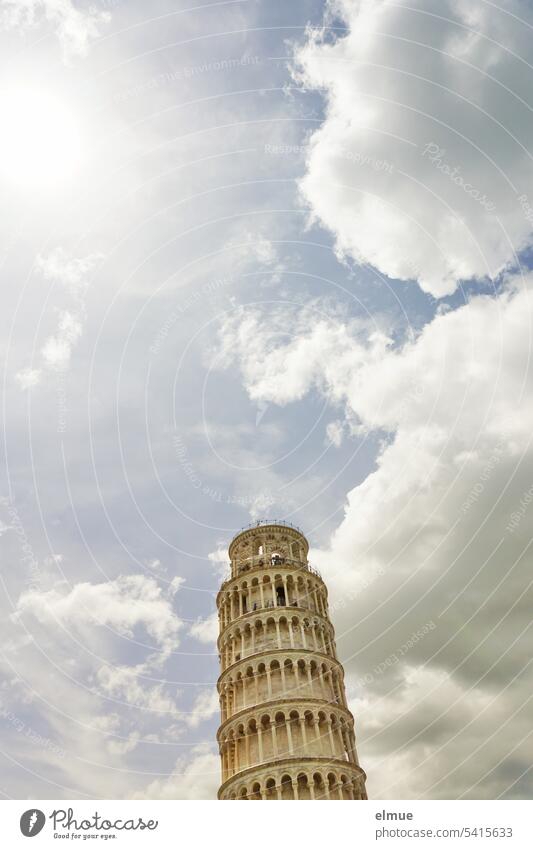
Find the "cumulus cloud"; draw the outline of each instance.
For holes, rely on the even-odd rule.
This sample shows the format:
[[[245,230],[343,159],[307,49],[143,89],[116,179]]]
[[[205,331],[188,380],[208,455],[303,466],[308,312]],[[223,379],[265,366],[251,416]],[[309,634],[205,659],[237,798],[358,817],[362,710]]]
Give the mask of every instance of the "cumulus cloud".
[[[154,646],[167,656],[178,644],[182,624],[173,611],[170,601],[153,578],[142,575],[124,575],[112,581],[96,584],[85,582],[75,584],[71,589],[66,582],[61,582],[48,591],[32,590],[21,595],[15,615],[18,619],[28,613],[43,623],[58,622],[68,627],[82,628],[87,625],[107,626],[126,638],[133,638],[136,627],[142,627],[154,642]]]
[[[329,423],[326,428],[326,445],[331,445],[339,448],[342,443],[344,435],[344,426],[342,422],[338,420],[336,420]]]
[[[220,710],[220,706],[218,694],[216,688],[211,689],[206,689],[200,692],[195,701],[191,711],[187,719],[187,724],[193,728],[197,726],[218,714]]]
[[[190,631],[190,635],[203,643],[216,643],[219,631],[219,624],[218,615],[215,611],[212,615],[204,619],[200,619],[191,626]]]
[[[48,337],[42,349],[42,355],[44,363],[48,368],[59,370],[64,370],[69,364],[71,356],[72,350],[82,334],[82,324],[78,317],[67,310],[61,310],[59,313],[57,332]]]
[[[86,294],[89,283],[89,276],[92,271],[104,258],[101,253],[95,252],[83,257],[71,257],[63,248],[59,247],[44,256],[39,254],[35,263],[36,269],[41,273],[44,279],[53,281],[63,287],[71,294],[82,301]]]
[[[130,796],[147,782],[143,772],[135,772],[135,757],[140,749],[145,765],[151,757],[158,770],[171,768],[173,754],[160,744],[176,741],[186,729],[196,728],[213,710],[209,700],[181,707],[182,692],[166,676],[179,644],[183,626],[173,609],[173,600],[177,587],[162,589],[152,577],[130,574],[102,583],[81,582],[70,585],[65,581],[56,582],[49,588],[23,591],[11,616],[5,616],[2,669],[9,686],[5,691],[7,708],[17,716],[30,709],[38,716],[39,727],[45,727],[56,748],[25,753],[38,775],[43,775],[44,786],[53,785],[55,795]],[[117,778],[129,756],[133,757],[130,769]],[[12,671],[24,668],[24,684]],[[59,749],[70,757],[58,756]],[[84,770],[79,769],[80,760],[84,762]]]
[[[267,321],[250,320],[235,343],[236,355],[249,396],[285,405],[315,388],[345,407],[346,418],[361,434],[379,432],[384,435],[375,471],[348,493],[344,518],[325,548],[310,553],[328,582],[340,653],[353,684],[352,697],[358,714],[362,759],[369,758],[370,792],[390,798],[420,796],[425,785],[429,798],[514,796],[531,792],[519,776],[528,769],[521,745],[526,735],[528,653],[525,636],[530,625],[531,586],[527,565],[530,540],[527,515],[531,499],[533,391],[530,357],[533,322],[532,279],[511,278],[497,298],[478,294],[459,309],[437,314],[416,338],[394,348],[384,338],[363,340],[349,325],[311,327],[281,344]],[[422,639],[408,641],[428,621],[434,625]],[[408,763],[411,777],[402,785],[402,777]],[[514,716],[501,730],[501,719]]]
[[[41,372],[39,369],[25,368],[16,373],[15,378],[21,389],[26,390],[31,388],[39,383]]]
[[[149,784],[145,791],[135,794],[134,798],[147,799],[185,799],[192,800],[215,799],[220,781],[220,757],[207,745],[201,745],[193,748],[190,757],[181,757],[176,763],[173,773],[164,779],[158,779]]]
[[[343,0],[329,0],[329,15],[344,23],[349,31],[332,41],[330,31],[312,30],[296,55],[297,77],[308,87],[322,91],[326,101],[326,119],[310,139],[301,191],[316,218],[335,234],[338,251],[395,278],[416,279],[425,290],[438,297],[453,291],[459,280],[496,275],[517,260],[515,253],[530,244],[533,225],[533,181],[529,143],[533,127],[533,118],[528,95],[533,80],[530,32],[521,19],[530,17],[527,3],[514,0],[500,10],[481,2],[460,3],[455,0],[433,0],[411,4]]]
[[[313,310],[287,307],[268,309],[268,321],[264,309],[240,307],[222,321],[219,331],[216,365],[224,369],[237,362],[250,398],[258,403],[271,402],[281,405],[300,400],[313,388],[323,390],[333,402],[341,400],[347,391],[343,381],[348,381],[361,365],[370,360],[377,362],[390,344],[389,337],[377,330],[370,331],[366,322],[355,320],[348,323],[340,321],[338,316],[316,316]],[[277,328],[286,326],[288,321],[291,328],[290,334],[279,332]]]
[[[527,681],[522,681],[511,700],[506,693],[491,692],[490,688],[473,686],[466,692],[462,685],[444,670],[405,665],[401,670],[398,687],[386,693],[367,692],[349,701],[368,742],[366,746],[365,767],[377,792],[383,798],[456,798],[462,795],[496,798],[507,785],[493,773],[493,768],[513,759],[509,741],[526,739],[529,733],[527,718]],[[481,778],[483,782],[481,789],[477,783]],[[519,709],[513,711],[513,701]],[[512,723],[511,735],[508,726]]]
[[[102,693],[128,705],[151,712],[169,714],[173,718],[177,718],[180,714],[173,694],[169,694],[164,684],[151,684],[146,682],[145,678],[152,668],[152,664],[141,664],[137,666],[103,666],[97,672],[96,677]]]
[[[32,28],[44,22],[52,26],[61,44],[64,58],[67,62],[75,56],[83,56],[87,54],[91,42],[100,35],[101,27],[110,21],[111,17],[109,12],[97,9],[93,4],[84,4],[84,8],[79,8],[70,0],[0,0],[0,26],[7,29],[21,29]]]
[[[227,548],[220,547],[208,554],[208,559],[213,566],[216,576],[223,580],[227,579],[229,565],[228,564],[228,557]]]
[[[60,247],[45,256],[39,255],[36,260],[35,267],[45,280],[51,280],[68,293],[72,302],[72,308],[57,308],[57,329],[47,337],[41,349],[42,368],[28,367],[18,371],[14,376],[22,391],[38,385],[45,371],[65,372],[70,363],[73,351],[83,333],[83,327],[86,315],[85,303],[87,291],[90,284],[90,274],[104,257],[99,253],[93,253],[81,258],[72,258]]]

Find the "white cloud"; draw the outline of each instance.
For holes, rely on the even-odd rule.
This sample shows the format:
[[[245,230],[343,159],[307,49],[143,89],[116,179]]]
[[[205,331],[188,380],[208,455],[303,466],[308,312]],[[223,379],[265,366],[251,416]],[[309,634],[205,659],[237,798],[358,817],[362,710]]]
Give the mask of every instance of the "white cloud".
[[[166,656],[177,647],[182,624],[175,614],[170,602],[154,579],[143,575],[126,575],[107,582],[96,584],[85,582],[75,584],[72,588],[65,582],[58,583],[52,589],[45,591],[32,590],[21,595],[17,607],[16,618],[30,613],[43,623],[59,622],[69,627],[82,628],[87,625],[107,626],[122,636],[132,639],[136,628],[142,627],[155,643],[155,647]]]
[[[259,403],[267,401],[282,405],[301,399],[313,388],[318,388],[327,393],[332,401],[341,401],[348,389],[347,384],[360,366],[370,360],[377,361],[390,344],[388,337],[377,330],[370,334],[366,322],[354,321],[344,324],[337,316],[331,317],[324,315],[317,317],[313,308],[292,310],[288,307],[264,312],[260,309],[240,307],[223,321],[220,328],[218,341],[219,345],[215,361],[216,366],[226,368],[236,361],[240,366],[245,386],[251,399]],[[278,327],[284,327],[289,323],[291,333],[279,332]]]
[[[64,372],[70,364],[72,352],[82,335],[85,318],[85,301],[87,290],[90,284],[90,274],[104,257],[98,253],[93,253],[81,258],[70,257],[62,248],[58,248],[46,256],[39,255],[36,260],[36,268],[46,280],[52,280],[67,291],[74,304],[74,309],[57,309],[58,318],[56,331],[47,337],[41,349],[42,368],[27,367],[16,373],[15,378],[23,391],[38,384],[45,369],[57,372]]]
[[[200,619],[191,626],[190,631],[190,635],[203,643],[210,644],[216,642],[218,636],[219,628],[218,614],[215,611],[212,615],[204,619]]]
[[[41,351],[45,366],[52,369],[58,370],[62,370],[66,369],[70,361],[72,350],[82,334],[82,324],[78,315],[74,314],[67,310],[63,310],[59,312],[58,328],[56,333],[48,337]]]
[[[122,666],[103,666],[97,672],[96,676],[101,689],[102,693],[128,705],[152,712],[158,713],[169,714],[171,719],[180,716],[174,696],[179,693],[169,694],[164,684],[155,684],[147,683],[146,678],[151,668],[151,664],[141,664],[136,667]]]
[[[36,260],[35,266],[46,280],[51,280],[60,284],[72,295],[83,300],[89,284],[88,276],[103,259],[103,255],[99,253],[94,253],[78,258],[69,256],[63,248],[59,247],[46,256],[39,255]]]
[[[181,587],[185,582],[185,579],[181,576],[176,576],[170,581],[168,590],[171,597],[174,597]]]
[[[332,43],[329,32],[323,41],[321,31],[312,32],[297,53],[298,76],[307,87],[322,90],[327,102],[327,118],[311,137],[301,189],[315,216],[335,234],[339,252],[372,265],[390,277],[419,280],[421,287],[439,297],[454,290],[458,280],[496,274],[515,260],[515,252],[530,243],[533,226],[533,181],[529,140],[533,131],[533,114],[526,103],[533,79],[530,31],[519,19],[531,17],[526,3],[513,0],[502,11],[479,1],[459,4],[456,0],[436,0],[415,4],[330,0],[329,9],[346,23],[349,31]]]
[[[332,445],[339,448],[342,443],[344,435],[344,423],[338,420],[328,423],[326,430],[326,445]]]
[[[41,372],[39,369],[26,368],[16,373],[15,378],[23,391],[31,388],[39,383]]]
[[[195,701],[191,711],[187,719],[187,724],[191,727],[195,727],[219,714],[220,708],[219,698],[216,688],[206,689],[200,692]]]
[[[255,521],[270,514],[273,507],[276,503],[276,500],[273,494],[269,492],[263,492],[251,498],[248,507],[249,514],[252,521]]]
[[[220,547],[208,554],[208,559],[214,566],[215,574],[223,580],[227,579],[229,566],[227,548]]]
[[[488,717],[501,726],[509,716],[506,698],[481,687],[473,687],[466,694],[460,682],[450,677],[444,670],[406,667],[401,669],[400,684],[397,689],[383,694],[367,693],[350,701],[350,707],[356,716],[364,737],[372,741],[368,746],[365,767],[370,777],[369,791],[377,793],[381,798],[453,798],[459,795],[458,788],[472,787],[478,778],[501,757],[505,757],[509,740],[505,733],[500,741],[498,734],[492,740],[487,732]],[[516,722],[515,729],[524,734],[528,731],[525,716]],[[494,785],[494,797],[498,796],[499,789]],[[402,737],[398,733],[398,728],[402,728]]]
[[[153,578],[142,575],[127,575],[102,583],[81,582],[70,586],[66,581],[56,582],[50,589],[26,591],[20,596],[14,613],[5,617],[3,642],[10,650],[3,663],[6,680],[11,679],[8,708],[18,715],[22,710],[36,712],[35,723],[48,728],[50,737],[70,757],[60,757],[51,749],[46,750],[44,760],[40,749],[35,748],[35,776],[42,775],[45,786],[53,774],[56,779],[55,793],[63,796],[95,795],[128,797],[146,781],[144,772],[136,772],[134,758],[130,769],[123,771],[128,757],[142,746],[144,763],[150,763],[158,771],[170,768],[169,754],[162,744],[175,741],[190,725],[191,711],[177,704],[183,695],[165,674],[173,661],[183,627],[173,610],[172,593],[161,588]],[[208,710],[209,704],[198,704],[198,723]],[[25,670],[18,686],[12,670]],[[85,768],[79,771],[80,758]]]
[[[138,731],[133,731],[126,740],[110,739],[107,744],[108,749],[111,754],[123,756],[135,750],[138,745],[140,739],[140,735]]]
[[[183,799],[192,800],[215,799],[220,782],[220,757],[212,751],[208,745],[202,745],[193,748],[189,759],[182,757],[176,763],[173,773],[166,778],[156,780],[149,784],[145,791],[134,795],[134,798],[147,799]]]
[[[71,58],[77,55],[83,56],[87,54],[90,42],[99,36],[101,27],[111,20],[110,12],[99,10],[92,4],[78,9],[71,0],[0,0],[0,26],[7,29],[16,29],[31,28],[44,22],[49,23],[53,28],[62,46],[64,59],[68,62]]]

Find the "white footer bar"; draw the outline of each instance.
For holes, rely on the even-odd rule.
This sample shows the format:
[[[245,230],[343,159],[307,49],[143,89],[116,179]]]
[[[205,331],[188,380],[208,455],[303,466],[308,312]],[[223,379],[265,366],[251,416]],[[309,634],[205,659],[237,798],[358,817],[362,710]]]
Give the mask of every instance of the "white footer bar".
[[[49,847],[68,844],[125,847],[171,847],[175,849],[200,849],[200,844],[218,849],[234,849],[247,845],[254,849],[284,849],[291,846],[315,849],[330,847],[332,840],[339,841],[339,849],[377,847],[464,847],[507,847],[511,849],[530,849],[533,845],[531,821],[533,804],[526,801],[487,801],[309,802],[265,804],[193,801],[9,801],[1,801],[2,845],[9,848],[19,846]]]

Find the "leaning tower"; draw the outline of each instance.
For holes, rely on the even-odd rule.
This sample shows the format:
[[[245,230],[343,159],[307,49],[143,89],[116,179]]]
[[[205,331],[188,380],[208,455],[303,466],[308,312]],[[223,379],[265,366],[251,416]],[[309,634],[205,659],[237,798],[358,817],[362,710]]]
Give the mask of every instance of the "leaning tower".
[[[221,708],[221,724],[217,734],[222,764],[222,782],[218,795],[221,800],[250,799],[366,799],[365,774],[359,765],[356,748],[353,717],[346,704],[343,669],[337,657],[334,630],[329,619],[326,587],[319,574],[307,562],[308,542],[300,530],[283,521],[259,522],[236,535],[229,546],[231,574],[223,583],[217,597],[220,633],[218,641],[221,669],[218,685]]]

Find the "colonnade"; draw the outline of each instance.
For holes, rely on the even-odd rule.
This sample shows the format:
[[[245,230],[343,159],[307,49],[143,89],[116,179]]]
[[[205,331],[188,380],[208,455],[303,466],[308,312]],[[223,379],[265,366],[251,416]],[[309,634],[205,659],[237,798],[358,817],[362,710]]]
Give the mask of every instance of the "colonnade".
[[[268,773],[258,779],[229,783],[222,798],[229,800],[360,800],[367,799],[363,777],[359,774],[353,775],[351,771],[342,772],[336,769],[323,770],[317,763],[314,769],[294,769],[276,774]]]
[[[321,580],[317,575],[305,574],[290,574],[288,565],[283,571],[263,570],[262,574],[236,582],[231,580],[228,587],[220,590],[217,601],[220,629],[224,629],[234,620],[253,610],[262,610],[285,606],[307,609],[326,618],[328,614],[327,592]],[[305,573],[305,568],[298,570]]]
[[[218,642],[221,666],[223,670],[246,657],[250,657],[260,652],[276,650],[301,648],[324,654],[336,658],[336,651],[333,628],[328,620],[323,620],[301,614],[286,615],[285,611],[278,611],[272,614],[254,614],[251,619],[231,624],[221,635]]]
[[[295,651],[289,656],[260,657],[253,663],[243,663],[220,678],[218,686],[223,721],[240,711],[263,702],[285,698],[295,699],[312,698],[326,701],[332,704],[339,704],[347,708],[342,668],[336,659],[320,662],[314,657]]]

